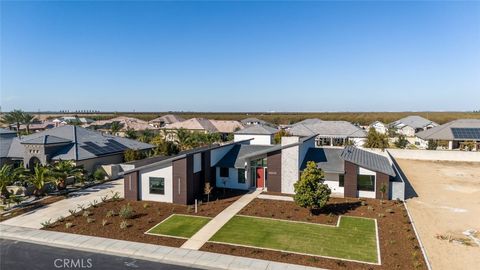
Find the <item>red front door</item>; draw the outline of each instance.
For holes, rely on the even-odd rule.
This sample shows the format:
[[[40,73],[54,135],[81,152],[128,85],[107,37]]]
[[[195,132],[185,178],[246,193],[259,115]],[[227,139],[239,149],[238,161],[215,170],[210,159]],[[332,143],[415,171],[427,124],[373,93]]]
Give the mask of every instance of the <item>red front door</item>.
[[[256,187],[259,188],[263,188],[264,186],[264,168],[257,168],[256,171]]]

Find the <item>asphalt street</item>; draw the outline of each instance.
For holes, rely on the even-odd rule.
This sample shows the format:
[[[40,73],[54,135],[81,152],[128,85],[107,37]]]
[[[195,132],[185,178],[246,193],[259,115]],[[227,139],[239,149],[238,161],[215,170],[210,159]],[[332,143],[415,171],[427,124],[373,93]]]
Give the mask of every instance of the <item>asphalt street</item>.
[[[162,270],[179,270],[196,269],[182,266],[178,266],[131,258],[94,253],[35,244],[24,242],[0,239],[0,270],[46,270],[53,269],[57,270],[62,269],[96,269],[107,270],[126,269],[130,270],[134,269],[143,270],[151,269]]]

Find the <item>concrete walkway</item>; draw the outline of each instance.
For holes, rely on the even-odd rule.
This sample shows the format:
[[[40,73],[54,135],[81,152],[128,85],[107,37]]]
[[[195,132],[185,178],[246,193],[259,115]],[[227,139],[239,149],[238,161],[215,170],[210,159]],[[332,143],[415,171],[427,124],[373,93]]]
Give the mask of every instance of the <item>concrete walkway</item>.
[[[260,194],[263,191],[259,189],[245,195],[244,195],[220,213],[215,217],[201,229],[182,245],[182,248],[195,250],[199,250],[217,231],[221,228],[234,216],[243,208]]]
[[[97,237],[50,231],[0,224],[0,238],[15,240],[69,249],[79,250],[126,257],[178,265],[207,269],[226,269],[231,270],[235,269],[270,270],[312,270],[316,268],[249,258],[178,248],[119,240]]]
[[[123,186],[123,179],[119,179],[95,186],[76,192],[70,193],[68,198],[45,206],[7,220],[1,223],[0,224],[27,227],[37,229],[42,228],[41,223],[50,219],[53,222],[61,216],[66,217],[70,215],[68,209],[75,209],[78,211],[78,205],[82,204],[86,207],[95,200],[99,203],[101,202],[101,197],[108,195],[110,199],[114,192],[118,192],[122,198],[124,193]]]
[[[294,201],[293,197],[289,196],[274,195],[262,194],[261,194],[257,197],[260,199],[276,200],[285,201]]]

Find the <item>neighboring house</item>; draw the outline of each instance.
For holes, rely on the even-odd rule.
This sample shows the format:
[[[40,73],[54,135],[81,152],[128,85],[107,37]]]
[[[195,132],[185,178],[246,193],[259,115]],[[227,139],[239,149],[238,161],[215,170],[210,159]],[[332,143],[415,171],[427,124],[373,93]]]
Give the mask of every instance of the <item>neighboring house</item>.
[[[334,148],[315,148],[315,135],[305,138],[300,138],[296,136],[282,137],[281,145],[260,145],[250,144],[252,140],[237,141],[229,144],[195,149],[160,161],[147,164],[125,172],[124,176],[125,198],[132,200],[148,200],[184,204],[192,204],[197,199],[203,198],[204,183],[209,182],[212,186],[246,190],[254,188],[261,188],[269,191],[290,194],[294,194],[294,184],[298,179],[307,161],[313,161],[325,171],[325,183],[329,185],[337,196],[356,197],[383,198],[380,187],[385,186],[386,192],[384,199],[404,199],[404,183],[397,179],[391,163],[387,157],[350,146],[344,149]]]
[[[171,114],[167,114],[149,121],[149,124],[157,128],[162,128],[168,125],[179,122],[186,121],[183,118],[176,115]]]
[[[316,135],[316,144],[318,147],[323,146],[342,146],[350,142],[357,146],[363,146],[367,133],[362,129],[346,121],[325,121],[318,119],[307,119],[289,126],[286,130],[292,135],[304,137]]]
[[[415,133],[432,128],[439,125],[438,124],[423,117],[414,115],[415,116],[409,116],[396,121],[390,124],[389,127],[395,129],[398,134],[404,135],[408,137],[414,137]]]
[[[54,123],[58,123],[57,124],[56,126],[68,124],[75,124],[86,125],[90,124],[94,122],[94,120],[88,118],[82,117],[69,116],[65,116],[63,117],[57,118],[51,121]]]
[[[43,122],[39,122],[33,123],[28,126],[28,128],[32,134],[33,133],[38,132],[53,128],[59,125],[52,121],[45,121]],[[20,131],[26,131],[27,129],[27,125],[23,124],[21,124],[20,127]],[[17,126],[12,124],[10,128],[13,130],[17,130]]]
[[[203,118],[192,118],[187,120],[167,125],[163,128],[166,130],[172,130],[183,129],[194,132],[211,133],[219,133],[223,136],[234,133],[234,132],[243,128],[240,122],[231,120],[211,120]],[[170,141],[175,139],[175,134],[170,132],[167,138]]]
[[[429,140],[436,141],[439,148],[454,149],[461,149],[465,148],[465,143],[474,142],[475,146],[473,150],[480,151],[480,119],[459,119],[416,133],[415,144],[420,148],[427,148]]]
[[[12,142],[17,136],[17,135],[16,131],[0,128],[0,167],[7,163],[8,163],[8,153]]]
[[[367,131],[371,128],[374,128],[376,131],[377,132],[381,134],[386,134],[388,133],[388,129],[387,125],[379,121],[376,121],[374,122],[368,126]]]
[[[78,126],[65,125],[30,135],[15,138],[11,141],[7,156],[9,160],[24,163],[25,167],[31,168],[38,163],[45,165],[55,161],[64,160],[72,160],[76,165],[83,166],[87,171],[91,172],[100,165],[113,164],[117,164],[122,162],[124,153],[127,149],[132,149],[142,151],[150,150],[153,146],[149,144],[143,143],[133,140],[109,135],[105,135],[99,132],[83,128]]]
[[[251,118],[247,118],[240,121],[244,126],[261,125],[267,125],[272,127],[274,126],[273,124],[257,118],[255,118],[249,117]]]
[[[266,125],[262,125],[258,124],[259,125],[252,125],[244,129],[234,132],[234,142],[243,141],[249,139],[253,139],[249,144],[258,145],[272,145],[274,142],[274,136],[279,130],[272,127]]]
[[[111,133],[111,126],[113,122],[118,122],[121,126],[120,131],[112,135],[125,137],[125,133],[128,129],[132,129],[136,131],[153,130],[157,130],[156,128],[148,124],[148,122],[136,118],[121,116],[112,119],[95,121],[86,127],[103,132],[109,134]]]

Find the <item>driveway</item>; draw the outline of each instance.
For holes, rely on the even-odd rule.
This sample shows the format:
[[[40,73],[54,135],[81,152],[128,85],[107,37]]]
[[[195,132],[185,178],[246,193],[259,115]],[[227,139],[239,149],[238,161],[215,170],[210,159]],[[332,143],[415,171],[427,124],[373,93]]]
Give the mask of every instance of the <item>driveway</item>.
[[[410,182],[416,195],[406,201],[414,222],[425,248],[433,269],[477,269],[480,264],[480,247],[475,245],[467,246],[457,242],[437,239],[437,235],[458,238],[466,238],[463,232],[470,229],[480,231],[480,163],[468,162],[430,161],[397,159],[398,163]]]
[[[91,187],[77,192],[71,193],[68,198],[45,206],[7,220],[1,223],[3,224],[33,228],[38,229],[42,227],[41,223],[50,219],[53,223],[60,216],[66,217],[70,215],[68,209],[77,209],[78,205],[88,206],[89,203],[94,201],[101,202],[101,197],[107,196],[111,197],[113,193],[118,192],[122,198],[124,192],[123,185],[123,179],[111,181],[103,184]]]

